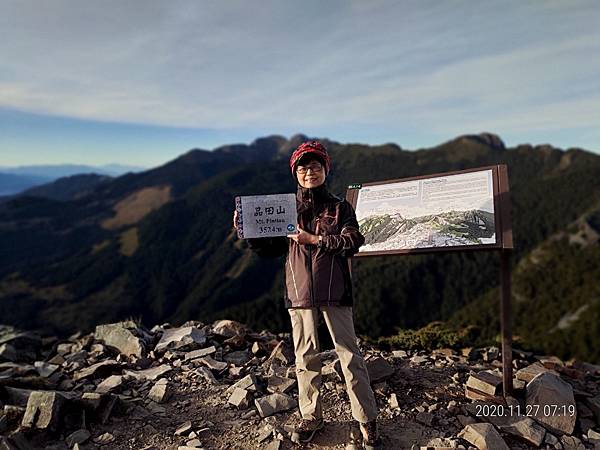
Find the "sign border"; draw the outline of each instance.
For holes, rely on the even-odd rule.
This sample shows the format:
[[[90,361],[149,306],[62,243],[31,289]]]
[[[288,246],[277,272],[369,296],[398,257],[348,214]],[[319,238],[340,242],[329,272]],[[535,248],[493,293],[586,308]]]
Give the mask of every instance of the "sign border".
[[[442,247],[384,250],[358,252],[352,257],[364,257],[397,254],[422,254],[455,251],[486,251],[513,248],[512,229],[510,217],[510,204],[507,165],[499,164],[474,168],[409,177],[405,178],[362,183],[352,183],[364,187],[402,182],[442,177],[488,170],[492,170],[492,180],[496,238],[496,243],[490,244],[465,245]],[[356,209],[359,189],[354,188],[346,190],[346,200]]]

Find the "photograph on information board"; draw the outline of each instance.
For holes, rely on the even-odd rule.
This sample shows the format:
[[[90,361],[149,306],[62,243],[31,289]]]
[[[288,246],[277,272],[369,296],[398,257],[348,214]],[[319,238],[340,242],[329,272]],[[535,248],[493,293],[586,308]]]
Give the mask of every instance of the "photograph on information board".
[[[496,234],[493,183],[493,173],[491,169],[480,171],[364,186],[358,192],[356,203],[356,212],[361,233],[365,236],[365,243],[359,252],[387,251],[408,249],[431,248],[492,244],[496,244]]]

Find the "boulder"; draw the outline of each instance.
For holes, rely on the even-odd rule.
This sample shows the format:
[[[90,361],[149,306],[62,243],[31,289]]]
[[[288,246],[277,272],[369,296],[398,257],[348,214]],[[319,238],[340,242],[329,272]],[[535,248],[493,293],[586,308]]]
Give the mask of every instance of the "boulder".
[[[113,349],[126,356],[133,355],[142,358],[145,354],[144,342],[132,331],[136,325],[130,321],[109,324],[98,325],[95,330],[94,337],[98,340],[103,341],[106,346]]]
[[[214,334],[217,334],[226,337],[232,337],[238,335],[245,335],[248,331],[244,324],[231,320],[219,320],[214,322],[212,326]]]
[[[148,397],[152,400],[157,403],[163,403],[167,401],[172,393],[172,387],[167,379],[161,378],[154,385],[149,392]]]
[[[25,428],[52,429],[56,428],[60,419],[60,411],[66,399],[60,393],[52,391],[33,391],[29,397],[25,413],[21,422],[21,426]]]
[[[239,388],[235,388],[229,398],[228,403],[229,403],[235,406],[239,409],[245,409],[249,407],[251,402],[253,398],[251,393],[244,389]]]
[[[133,377],[139,380],[150,380],[152,381],[171,371],[172,367],[168,364],[162,364],[162,365],[155,367],[143,370],[136,371],[126,370],[124,372],[125,374]]]
[[[294,399],[284,394],[276,393],[255,400],[255,404],[259,413],[263,418],[277,413],[291,409],[297,406],[297,401]]]
[[[472,444],[480,450],[509,450],[509,448],[493,425],[488,423],[477,423],[468,425],[459,433],[458,437],[464,439]]]
[[[155,347],[155,352],[162,353],[169,349],[174,350],[191,350],[196,349],[202,346],[206,343],[206,336],[203,330],[191,326],[165,330],[160,340]]]
[[[96,393],[104,394],[116,391],[119,389],[123,382],[123,377],[120,375],[112,375],[106,379],[99,384],[96,388]]]
[[[380,357],[376,357],[367,361],[366,364],[371,384],[379,382],[384,380],[390,377],[394,374],[395,370],[384,358]]]
[[[539,423],[547,429],[555,434],[561,435],[566,434],[568,435],[572,433],[576,423],[576,405],[572,387],[553,372],[544,372],[539,374],[528,383],[526,387],[526,404],[531,410],[532,417]],[[575,410],[575,414],[569,414],[569,407]]]

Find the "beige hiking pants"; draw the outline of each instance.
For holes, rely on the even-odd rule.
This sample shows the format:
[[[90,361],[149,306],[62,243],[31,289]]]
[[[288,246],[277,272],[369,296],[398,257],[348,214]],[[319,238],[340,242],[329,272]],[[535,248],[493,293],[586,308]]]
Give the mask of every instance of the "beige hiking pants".
[[[354,329],[352,308],[345,306],[320,307],[340,361],[350,401],[353,418],[362,423],[367,423],[377,417],[377,406],[369,378],[365,362],[358,346]],[[296,360],[296,371],[299,393],[299,407],[302,418],[307,419],[322,418],[322,410],[320,389],[321,381],[321,363],[317,329],[319,312],[317,308],[292,308],[288,310],[291,317],[292,329]]]

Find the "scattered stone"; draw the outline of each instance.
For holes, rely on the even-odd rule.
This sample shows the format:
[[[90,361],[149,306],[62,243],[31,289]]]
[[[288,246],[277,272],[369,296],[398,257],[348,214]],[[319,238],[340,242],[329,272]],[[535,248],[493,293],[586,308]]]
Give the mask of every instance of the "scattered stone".
[[[60,419],[60,411],[66,398],[58,392],[48,391],[34,391],[29,397],[25,413],[21,422],[21,426],[25,428],[54,429],[56,428]]]
[[[106,379],[99,384],[96,388],[96,393],[104,394],[117,391],[122,385],[123,381],[123,377],[120,375],[112,375]]]
[[[376,357],[367,361],[366,364],[371,384],[373,384],[384,380],[390,377],[394,374],[395,370],[384,358],[380,357]]]
[[[399,404],[396,393],[392,393],[389,398],[389,402],[390,408],[394,409],[398,409],[400,407]]]
[[[205,357],[198,358],[194,360],[196,362],[204,365],[213,370],[220,371],[226,369],[228,366],[228,362],[218,361],[209,356],[205,356]]]
[[[169,329],[165,330],[160,340],[157,344],[154,350],[155,352],[162,353],[169,349],[185,350],[184,349],[192,350],[202,346],[206,343],[206,336],[204,332],[195,327],[182,327],[180,328]]]
[[[417,415],[415,420],[420,423],[429,427],[432,425],[433,421],[433,415],[427,412],[419,412]]]
[[[207,381],[212,384],[219,384],[219,383],[209,369],[205,367],[198,367],[195,371],[197,374]]]
[[[534,377],[543,372],[550,371],[544,367],[541,363],[537,362],[517,371],[515,377],[519,380],[525,381],[527,383],[531,381]]]
[[[199,358],[210,355],[216,352],[216,348],[215,346],[211,346],[209,347],[192,351],[186,353],[185,356],[185,360],[193,360],[197,358]]]
[[[245,335],[248,331],[246,327],[242,324],[238,322],[231,320],[217,320],[213,325],[213,333],[226,337],[232,337],[238,335]]]
[[[259,413],[263,418],[284,411],[291,409],[297,406],[297,401],[294,399],[284,394],[276,393],[255,400],[255,404]]]
[[[413,364],[420,365],[429,362],[429,358],[428,356],[414,355],[410,360],[411,363]]]
[[[268,382],[267,391],[273,393],[285,393],[292,389],[296,384],[296,380],[284,377],[274,376],[268,377]]]
[[[192,425],[191,421],[186,421],[178,427],[176,431],[175,430],[175,435],[179,436],[182,435],[189,433],[192,429]]]
[[[148,397],[152,400],[157,403],[164,403],[168,400],[172,393],[172,387],[167,379],[161,377],[154,385],[149,392]]]
[[[41,361],[35,361],[34,366],[37,370],[40,375],[41,376],[47,378],[51,376],[59,367],[60,366],[55,364],[51,364]]]
[[[585,447],[580,439],[576,438],[578,437],[564,435],[560,438],[560,442],[563,446],[563,450],[585,450]]]
[[[226,392],[231,393],[237,388],[255,392],[258,390],[258,383],[255,374],[249,374],[244,377],[228,388]]]
[[[72,447],[77,444],[82,444],[89,439],[91,435],[89,431],[85,429],[80,429],[70,434],[65,440],[68,446]]]
[[[499,355],[500,355],[500,351],[498,347],[490,347],[483,349],[481,353],[482,359],[487,362],[490,362],[495,360],[498,359]]]
[[[239,388],[235,388],[233,392],[229,398],[228,403],[229,403],[235,406],[239,409],[245,409],[249,407],[251,402],[253,398],[251,393],[244,389]]]
[[[113,349],[126,356],[133,355],[140,357],[144,357],[145,350],[143,341],[131,331],[138,327],[131,321],[100,325],[96,327],[94,337],[98,340],[103,341],[106,346]]]
[[[408,353],[406,351],[402,350],[395,350],[393,351],[392,352],[392,357],[395,358],[406,358],[408,357]]]
[[[532,416],[537,422],[552,432],[560,435],[572,433],[576,422],[576,414],[572,415],[569,414],[569,406],[575,409],[575,401],[571,385],[561,379],[557,374],[549,372],[543,372],[538,375],[527,384],[526,391],[526,404],[531,408]],[[549,406],[552,410],[547,410]]]
[[[120,368],[120,363],[114,360],[108,360],[99,362],[76,372],[73,378],[76,381],[91,377],[93,378],[100,377],[104,376],[118,368]]]
[[[245,351],[235,351],[224,355],[223,360],[229,363],[234,364],[237,366],[241,366],[247,363],[251,358],[248,352],[244,350]]]
[[[171,366],[167,364],[162,364],[162,365],[155,367],[143,370],[136,371],[126,370],[124,372],[125,374],[133,377],[138,380],[150,380],[152,381],[164,375],[172,370]]]
[[[480,450],[509,450],[509,448],[493,425],[486,423],[477,423],[468,425],[459,433],[458,437],[464,439],[474,445]]]
[[[99,445],[105,445],[110,443],[114,441],[116,439],[115,438],[111,433],[107,432],[93,439],[94,443],[98,444]]]
[[[538,448],[544,440],[546,430],[531,418],[522,416],[515,416],[513,417],[506,417],[505,423],[498,426],[501,431],[511,435],[522,441],[526,442]],[[500,419],[504,418],[496,417]]]
[[[494,396],[498,394],[499,388],[502,384],[502,378],[489,371],[485,371],[472,375],[470,375],[467,381],[466,385],[469,389],[477,392]]]

